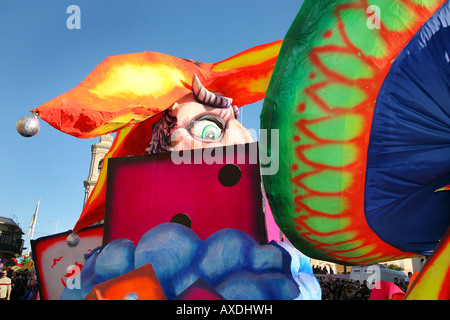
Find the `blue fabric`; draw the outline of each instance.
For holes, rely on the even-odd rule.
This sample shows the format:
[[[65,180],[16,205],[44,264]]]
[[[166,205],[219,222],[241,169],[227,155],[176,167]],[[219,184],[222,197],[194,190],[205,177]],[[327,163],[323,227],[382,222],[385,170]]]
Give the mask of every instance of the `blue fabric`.
[[[434,192],[440,188],[450,184],[450,4],[448,0],[422,27],[400,53],[394,62],[380,90],[375,107],[368,151],[365,192],[365,213],[368,224],[379,237],[391,245],[403,251],[429,255],[436,246],[450,224],[450,191]]]

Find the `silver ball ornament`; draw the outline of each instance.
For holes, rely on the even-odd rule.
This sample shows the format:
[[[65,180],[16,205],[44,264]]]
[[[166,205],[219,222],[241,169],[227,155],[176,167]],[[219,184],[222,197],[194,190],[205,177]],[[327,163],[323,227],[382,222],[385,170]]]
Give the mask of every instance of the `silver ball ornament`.
[[[27,115],[25,116],[20,118],[16,123],[16,129],[19,134],[25,137],[31,137],[35,135],[39,132],[40,128],[40,124],[38,119],[36,116],[32,115]]]
[[[67,245],[70,247],[74,247],[78,245],[80,241],[80,236],[79,238],[78,234],[72,232],[72,233],[67,236],[66,241]]]

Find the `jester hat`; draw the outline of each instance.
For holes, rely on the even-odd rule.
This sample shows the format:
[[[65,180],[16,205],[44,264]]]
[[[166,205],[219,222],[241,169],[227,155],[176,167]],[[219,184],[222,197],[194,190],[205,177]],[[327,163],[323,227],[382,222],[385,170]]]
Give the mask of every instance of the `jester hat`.
[[[78,138],[93,138],[113,132],[117,132],[114,142],[102,165],[98,181],[90,196],[74,229],[75,232],[103,219],[106,190],[106,176],[107,158],[144,154],[151,139],[153,125],[161,118],[162,112],[186,95],[192,92],[192,80],[195,74],[206,89],[213,92],[219,92],[223,95],[232,99],[235,106],[240,107],[263,99],[275,65],[282,41],[278,41],[254,47],[216,63],[205,63],[171,56],[155,52],[134,53],[108,57],[95,68],[77,87],[30,111],[57,129]]]
[[[127,54],[108,57],[95,68],[77,87],[30,111],[57,129],[79,138],[92,138],[120,130],[153,117],[171,106],[181,98],[192,91],[191,85],[194,73],[208,90],[218,92],[233,99],[234,104],[238,107],[258,101],[264,97],[281,44],[281,40],[271,43],[258,46],[216,63],[203,63],[188,59],[184,59],[155,52],[147,52]]]

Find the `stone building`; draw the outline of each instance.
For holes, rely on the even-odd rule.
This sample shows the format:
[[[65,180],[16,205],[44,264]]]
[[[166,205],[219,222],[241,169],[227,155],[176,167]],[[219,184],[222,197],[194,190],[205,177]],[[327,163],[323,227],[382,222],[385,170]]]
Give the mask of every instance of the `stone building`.
[[[100,142],[95,144],[91,146],[91,161],[88,178],[84,182],[85,191],[85,195],[83,205],[83,209],[92,191],[98,180],[100,170],[103,160],[105,156],[108,152],[112,145],[113,141],[113,136],[108,134],[109,135],[102,135],[100,138]]]

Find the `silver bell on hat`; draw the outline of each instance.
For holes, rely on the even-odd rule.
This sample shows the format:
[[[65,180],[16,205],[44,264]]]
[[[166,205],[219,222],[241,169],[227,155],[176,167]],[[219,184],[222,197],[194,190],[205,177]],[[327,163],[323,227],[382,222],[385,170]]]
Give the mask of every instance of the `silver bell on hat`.
[[[31,137],[35,135],[39,132],[40,128],[40,124],[38,118],[34,115],[27,115],[23,117],[22,117],[17,121],[16,125],[16,129],[19,134],[25,137]]]

